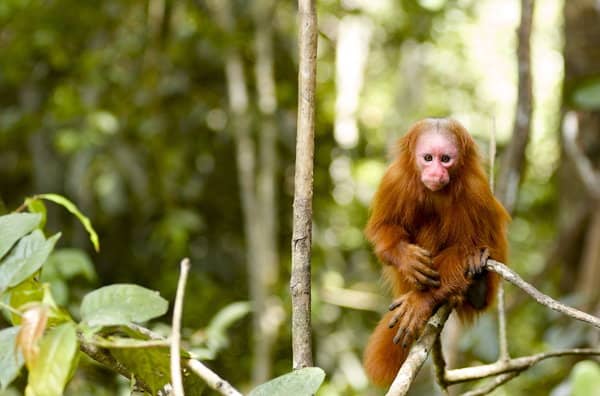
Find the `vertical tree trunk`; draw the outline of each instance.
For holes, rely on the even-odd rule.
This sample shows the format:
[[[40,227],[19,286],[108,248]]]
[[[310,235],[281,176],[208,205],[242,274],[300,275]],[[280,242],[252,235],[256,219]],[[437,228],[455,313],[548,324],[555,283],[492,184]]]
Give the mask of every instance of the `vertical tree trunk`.
[[[530,48],[530,41],[533,17],[534,0],[521,0],[521,19],[518,31],[518,46],[517,50],[518,72],[518,94],[512,138],[504,154],[498,182],[497,195],[509,213],[513,212],[517,199],[519,186],[525,162],[525,152],[531,129],[532,106],[532,82]]]
[[[261,287],[266,291],[264,303],[256,314],[261,336],[255,340],[255,347],[252,379],[254,384],[261,384],[271,377],[272,350],[282,319],[280,301],[271,295],[279,277],[277,242],[277,198],[275,181],[277,165],[277,127],[275,117],[277,108],[276,87],[274,72],[272,20],[275,3],[273,0],[255,0],[253,12],[255,27],[255,44],[256,61],[254,70],[257,90],[258,107],[260,114],[260,120],[258,133],[259,157],[256,189],[258,218],[260,225],[260,231],[257,236],[259,245],[260,265],[257,269]]]
[[[578,228],[579,232],[572,240],[573,244],[561,258],[565,265],[563,288],[576,291],[584,297],[586,302],[586,309],[594,309],[590,304],[596,304],[600,295],[598,288],[600,281],[600,224],[600,202],[592,197],[592,193],[582,182],[574,162],[579,161],[588,161],[597,178],[600,178],[600,110],[598,106],[585,108],[574,99],[575,93],[587,81],[600,78],[600,54],[597,47],[600,42],[600,11],[596,0],[568,0],[564,4],[565,26],[565,46],[564,53],[565,67],[564,94],[566,117],[573,117],[576,125],[577,139],[575,143],[579,148],[578,156],[561,161],[559,171],[561,195],[559,226],[562,229],[567,227],[574,212],[582,212],[589,221],[584,222],[584,227]]]
[[[338,144],[345,148],[355,147],[358,142],[359,135],[357,121],[357,112],[359,105],[359,100],[363,85],[365,68],[367,63],[372,27],[368,18],[363,16],[348,15],[339,20],[336,53],[336,95],[334,135]]]
[[[264,260],[261,217],[258,211],[255,171],[256,166],[255,145],[250,134],[250,116],[248,110],[248,94],[243,63],[238,48],[230,47],[227,51],[225,62],[225,71],[228,93],[229,105],[232,116],[232,128],[235,134],[236,152],[236,159],[246,241],[246,256],[248,276],[249,294],[253,309],[252,323],[253,367],[260,367],[260,376],[254,371],[253,378],[262,382],[263,377],[270,367],[269,356],[264,356],[263,331],[263,316],[265,312],[265,302],[267,298],[267,290],[264,284],[263,268]],[[235,24],[230,0],[210,0],[208,4],[225,32],[230,33],[234,31]]]
[[[311,258],[312,224],[313,169],[314,147],[316,64],[317,36],[317,18],[315,4],[316,0],[299,0],[299,86],[296,154],[295,187],[293,210],[292,262],[292,271],[290,285],[292,300],[292,332],[293,368],[297,369],[313,365],[311,331]]]

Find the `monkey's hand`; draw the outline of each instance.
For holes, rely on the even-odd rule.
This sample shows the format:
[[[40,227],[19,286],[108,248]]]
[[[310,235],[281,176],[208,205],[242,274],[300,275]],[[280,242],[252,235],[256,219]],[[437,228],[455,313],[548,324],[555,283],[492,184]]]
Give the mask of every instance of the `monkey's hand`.
[[[429,294],[413,291],[403,295],[392,303],[389,307],[390,311],[396,310],[388,326],[391,329],[398,325],[398,329],[392,341],[396,344],[400,344],[404,348],[410,345],[421,333],[425,325],[432,314],[435,306],[434,300]]]
[[[417,245],[403,242],[398,247],[398,255],[399,259],[394,262],[399,273],[417,290],[425,290],[428,288],[436,288],[440,287],[440,277],[438,272],[432,268],[432,262],[431,253]]]
[[[482,273],[486,263],[489,257],[489,248],[480,248],[482,249],[477,249],[474,253],[467,257],[467,268],[465,274],[468,278],[472,278]]]

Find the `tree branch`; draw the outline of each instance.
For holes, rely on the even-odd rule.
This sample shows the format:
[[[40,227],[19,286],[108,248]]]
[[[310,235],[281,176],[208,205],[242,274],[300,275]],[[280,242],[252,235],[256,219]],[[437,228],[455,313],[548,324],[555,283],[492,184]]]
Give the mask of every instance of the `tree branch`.
[[[498,387],[512,379],[520,374],[520,371],[513,371],[515,372],[510,372],[499,375],[493,380],[489,382],[485,385],[477,389],[472,390],[464,393],[462,396],[481,396],[486,395]]]
[[[442,329],[452,309],[446,304],[441,307],[430,319],[423,333],[419,339],[412,347],[406,360],[400,369],[386,396],[401,396],[406,394],[427,357]],[[549,352],[506,360],[502,359],[492,364],[471,367],[446,371],[441,383],[448,385],[513,372],[520,372],[527,369],[540,361],[548,358],[569,355],[600,355],[600,349],[569,349],[567,350]],[[502,263],[488,259],[486,265],[487,270],[496,272],[503,278],[524,291],[539,303],[573,318],[590,324],[600,329],[600,318],[591,315],[561,303],[542,293],[525,281],[515,272]],[[488,385],[493,389],[515,377],[506,375],[495,380],[496,386]],[[485,393],[473,393],[476,395]]]
[[[541,361],[549,358],[572,355],[581,356],[589,356],[600,355],[600,349],[567,349],[565,350],[553,351],[515,358],[504,361],[500,361],[490,364],[451,370],[447,371],[445,377],[445,381],[450,384],[455,384],[468,381],[475,380],[507,373],[512,372],[521,372],[531,367]]]
[[[220,377],[201,362],[194,359],[190,359],[187,363],[187,365],[193,372],[199,376],[213,389],[223,395],[230,396],[242,396],[242,394],[234,388],[226,381]]]
[[[430,318],[422,334],[416,343],[412,346],[409,354],[388,391],[385,396],[396,396],[405,395],[408,391],[418,372],[427,358],[429,352],[433,347],[436,340],[439,336],[446,321],[452,309],[447,303],[439,308],[435,314]]]
[[[539,303],[559,312],[578,320],[588,323],[600,329],[600,319],[594,316],[563,304],[542,293],[525,281],[515,272],[502,263],[489,259],[485,265],[488,270],[496,272],[506,280],[523,290]]]

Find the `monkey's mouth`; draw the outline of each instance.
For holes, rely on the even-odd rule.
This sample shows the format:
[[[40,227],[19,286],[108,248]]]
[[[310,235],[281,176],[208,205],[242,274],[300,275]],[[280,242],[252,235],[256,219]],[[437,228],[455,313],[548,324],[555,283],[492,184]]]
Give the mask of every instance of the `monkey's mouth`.
[[[441,182],[435,183],[437,182],[429,182],[423,184],[427,187],[426,188],[433,192],[439,191],[440,190],[444,188],[448,183]]]

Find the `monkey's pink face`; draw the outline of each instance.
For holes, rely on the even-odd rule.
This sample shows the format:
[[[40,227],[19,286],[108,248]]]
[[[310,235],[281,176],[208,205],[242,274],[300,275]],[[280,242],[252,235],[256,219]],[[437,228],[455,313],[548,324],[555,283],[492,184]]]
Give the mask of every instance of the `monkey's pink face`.
[[[416,163],[420,172],[421,182],[430,190],[435,192],[444,188],[450,181],[450,171],[456,163],[458,155],[458,150],[452,137],[445,133],[441,133],[436,131],[428,131],[423,133],[418,137],[415,150],[416,156]]]

